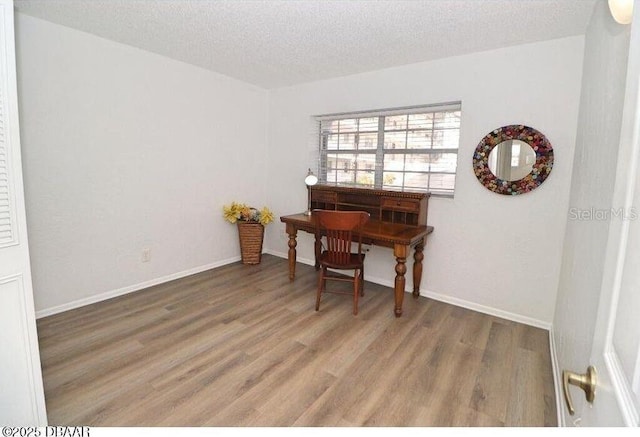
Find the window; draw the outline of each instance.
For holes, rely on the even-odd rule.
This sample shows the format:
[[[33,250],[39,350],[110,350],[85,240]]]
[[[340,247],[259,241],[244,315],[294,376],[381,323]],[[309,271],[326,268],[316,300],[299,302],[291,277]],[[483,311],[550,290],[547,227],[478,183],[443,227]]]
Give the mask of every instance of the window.
[[[428,191],[435,195],[453,196],[454,191],[461,118],[460,103],[442,105],[418,107],[373,112],[318,116],[320,134],[319,142],[320,162],[319,176],[322,183],[413,191]]]

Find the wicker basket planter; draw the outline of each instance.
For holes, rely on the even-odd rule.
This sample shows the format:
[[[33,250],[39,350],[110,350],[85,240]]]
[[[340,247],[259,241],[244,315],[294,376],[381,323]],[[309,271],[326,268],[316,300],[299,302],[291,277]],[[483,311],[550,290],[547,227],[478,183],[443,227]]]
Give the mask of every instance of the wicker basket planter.
[[[259,264],[261,261],[261,256],[263,243],[264,227],[262,224],[255,222],[244,222],[238,221],[237,223],[241,252],[241,257],[243,264]]]

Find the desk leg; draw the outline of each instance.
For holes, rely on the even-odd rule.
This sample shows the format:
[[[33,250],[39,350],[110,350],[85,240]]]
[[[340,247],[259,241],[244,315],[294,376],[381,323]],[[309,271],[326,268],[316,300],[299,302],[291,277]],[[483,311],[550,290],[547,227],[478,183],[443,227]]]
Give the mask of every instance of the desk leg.
[[[407,251],[407,246],[398,244],[394,244],[394,256],[396,257],[397,263],[395,269],[396,273],[395,284],[395,305],[394,312],[396,317],[400,317],[402,314],[402,308],[405,286],[406,261]]]
[[[289,270],[289,277],[290,281],[293,281],[295,277],[296,255],[296,249],[297,243],[296,238],[297,234],[297,230],[294,226],[287,223],[286,228],[287,233],[289,236],[288,246],[289,246],[288,254]]]
[[[420,295],[420,283],[421,283],[423,267],[422,262],[424,258],[423,252],[425,240],[424,239],[416,245],[414,254],[413,277],[413,297],[417,299]]]

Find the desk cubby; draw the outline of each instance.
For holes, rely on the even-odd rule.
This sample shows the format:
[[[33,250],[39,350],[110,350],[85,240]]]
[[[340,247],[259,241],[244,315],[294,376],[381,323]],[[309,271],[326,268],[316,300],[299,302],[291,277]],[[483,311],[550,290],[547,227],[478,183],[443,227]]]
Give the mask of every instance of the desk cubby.
[[[346,211],[360,210],[369,212],[371,219],[382,222],[404,224],[412,226],[427,225],[427,220],[429,193],[386,190],[325,185],[316,185],[309,188],[311,192],[311,209],[341,210]]]

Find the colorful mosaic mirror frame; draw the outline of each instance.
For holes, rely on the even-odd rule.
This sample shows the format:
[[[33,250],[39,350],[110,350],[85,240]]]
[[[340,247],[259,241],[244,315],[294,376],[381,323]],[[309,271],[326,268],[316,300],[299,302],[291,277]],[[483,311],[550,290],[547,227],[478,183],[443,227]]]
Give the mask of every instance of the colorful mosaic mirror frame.
[[[496,193],[506,195],[517,195],[532,191],[544,182],[552,170],[554,158],[553,148],[547,138],[540,132],[534,128],[523,125],[509,125],[496,129],[485,136],[478,145],[473,155],[473,166],[474,172],[480,183],[488,189]],[[502,180],[492,173],[488,164],[490,152],[499,144],[508,140],[520,140],[530,145],[536,154],[536,160],[530,173],[522,179],[513,181]]]

